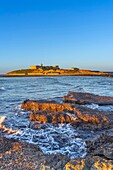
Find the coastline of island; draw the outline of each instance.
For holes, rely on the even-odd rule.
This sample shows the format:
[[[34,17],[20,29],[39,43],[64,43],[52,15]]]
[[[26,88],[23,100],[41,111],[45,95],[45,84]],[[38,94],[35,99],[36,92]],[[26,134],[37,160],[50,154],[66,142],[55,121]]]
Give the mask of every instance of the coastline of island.
[[[21,77],[38,76],[98,76],[113,77],[113,73],[111,72],[94,71],[92,70],[84,70],[74,67],[73,67],[69,69],[64,69],[58,68],[60,67],[56,65],[54,66],[43,66],[41,63],[40,65],[30,66],[30,68],[29,69],[25,69],[15,70],[7,73],[1,76],[4,77]]]

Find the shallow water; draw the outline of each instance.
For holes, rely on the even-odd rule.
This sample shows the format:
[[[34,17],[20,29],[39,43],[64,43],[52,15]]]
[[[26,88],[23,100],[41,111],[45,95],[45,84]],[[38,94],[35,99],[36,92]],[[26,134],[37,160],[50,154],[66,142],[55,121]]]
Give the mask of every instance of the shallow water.
[[[63,76],[61,77],[32,77],[4,78],[0,78],[0,116],[6,116],[7,118],[4,123],[7,128],[11,128],[16,130],[20,130],[16,133],[6,137],[11,137],[21,139],[19,140],[30,142],[39,145],[43,151],[48,154],[53,153],[61,153],[67,155],[71,158],[78,157],[83,157],[86,153],[86,146],[83,139],[76,137],[80,134],[70,125],[60,125],[56,126],[49,124],[46,125],[46,128],[42,128],[42,126],[37,130],[33,130],[30,126],[31,123],[29,119],[29,112],[24,112],[21,108],[21,104],[23,100],[30,99],[50,99],[55,100],[62,103],[62,96],[67,95],[68,91],[87,92],[93,93],[99,95],[113,96],[113,79],[105,77],[85,77]],[[95,109],[95,108],[101,110],[113,110],[113,106],[100,106],[92,104],[86,106]]]

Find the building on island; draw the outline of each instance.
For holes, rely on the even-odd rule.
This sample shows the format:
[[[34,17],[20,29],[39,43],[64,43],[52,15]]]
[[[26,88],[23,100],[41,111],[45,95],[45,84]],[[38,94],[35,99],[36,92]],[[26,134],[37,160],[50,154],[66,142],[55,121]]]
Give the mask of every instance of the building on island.
[[[79,68],[73,67],[71,68],[70,69],[70,70],[77,71],[79,71]]]
[[[35,69],[33,70],[39,69],[48,70],[52,69],[55,70],[60,69],[58,65],[52,66],[43,66],[43,64],[38,65],[30,66],[30,69]]]
[[[38,69],[38,67],[36,66],[30,66],[30,69]]]

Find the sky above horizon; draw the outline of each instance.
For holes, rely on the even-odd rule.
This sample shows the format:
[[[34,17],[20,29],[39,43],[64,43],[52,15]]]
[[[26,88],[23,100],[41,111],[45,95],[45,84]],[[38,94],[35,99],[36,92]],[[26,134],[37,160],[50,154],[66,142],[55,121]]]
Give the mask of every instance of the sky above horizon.
[[[113,0],[9,0],[0,0],[0,73],[5,73],[12,70],[29,68],[30,65],[37,65],[41,63],[45,65],[58,65],[63,68],[77,67],[81,69],[88,69],[104,71],[113,71]]]

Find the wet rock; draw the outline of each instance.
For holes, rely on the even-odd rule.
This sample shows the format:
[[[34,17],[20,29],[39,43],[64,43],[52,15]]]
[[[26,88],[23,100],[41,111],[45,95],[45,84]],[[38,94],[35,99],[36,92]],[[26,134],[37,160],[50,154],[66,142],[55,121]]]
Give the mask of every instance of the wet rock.
[[[64,102],[74,103],[81,104],[90,104],[94,103],[92,104],[105,105],[113,105],[113,97],[105,96],[100,96],[89,93],[75,92],[68,92],[67,96],[64,96],[63,99]]]
[[[43,126],[43,124],[38,122],[30,122],[29,127],[30,128],[34,130],[39,129],[41,129]]]

